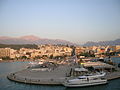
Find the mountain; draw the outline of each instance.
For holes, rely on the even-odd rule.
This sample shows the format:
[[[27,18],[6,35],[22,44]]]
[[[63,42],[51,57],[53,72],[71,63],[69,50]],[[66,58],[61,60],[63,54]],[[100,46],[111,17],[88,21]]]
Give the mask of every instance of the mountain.
[[[31,41],[35,41],[41,39],[38,37],[33,35],[29,35],[27,36],[23,36],[19,38],[21,39]]]
[[[111,41],[113,40],[109,41],[104,41],[94,42],[90,42],[90,41],[84,44],[83,46],[99,46],[99,45],[103,46],[112,45],[112,46],[116,45],[120,45],[120,39],[116,39],[116,40]]]
[[[36,36],[32,35],[27,35],[29,36],[14,37],[10,37],[2,36],[0,38],[0,44],[58,44],[67,45],[65,44],[72,45],[77,45],[74,43],[72,43],[68,41],[59,39],[50,39],[40,38]]]

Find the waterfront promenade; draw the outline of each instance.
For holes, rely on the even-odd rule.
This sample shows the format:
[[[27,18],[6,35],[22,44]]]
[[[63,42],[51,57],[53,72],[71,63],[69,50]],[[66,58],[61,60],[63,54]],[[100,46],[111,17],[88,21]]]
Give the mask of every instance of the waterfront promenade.
[[[70,77],[66,77],[69,76],[71,68],[74,68],[74,66],[65,65],[61,65],[61,66],[55,68],[49,71],[48,69],[48,71],[34,70],[30,68],[31,69],[26,69],[18,72],[12,73],[7,76],[8,78],[8,79],[19,82],[31,84],[35,84],[50,85],[62,85],[63,82],[69,78]],[[117,71],[109,73],[108,72],[106,76],[104,76],[108,79],[107,80],[117,79],[115,78],[120,78],[120,70]]]
[[[67,78],[66,76],[69,75],[71,67],[67,65],[62,65],[64,66],[60,66],[49,71],[50,70],[46,71],[36,70],[30,69],[26,69],[18,72],[12,73],[8,75],[8,79],[13,80],[19,82],[34,84],[44,84],[55,85],[59,85],[63,83]]]

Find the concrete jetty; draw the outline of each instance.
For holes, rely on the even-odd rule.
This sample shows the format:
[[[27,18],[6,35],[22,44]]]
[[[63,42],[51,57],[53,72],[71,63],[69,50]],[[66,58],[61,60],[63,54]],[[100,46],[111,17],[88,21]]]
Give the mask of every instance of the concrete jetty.
[[[111,80],[115,79],[120,78],[120,70],[114,72],[108,73],[107,74],[105,77],[107,80]]]
[[[63,83],[68,77],[66,77],[69,73],[71,68],[69,67],[71,66],[65,65],[61,66],[60,66],[49,71],[50,70],[46,71],[36,70],[30,69],[26,69],[18,72],[12,73],[7,76],[7,78],[14,81],[26,83],[33,84],[44,84],[55,85],[59,85]]]
[[[50,85],[62,85],[63,82],[69,78],[70,77],[66,77],[69,76],[71,68],[74,68],[74,66],[65,65],[61,65],[61,66],[55,68],[51,70],[44,71],[31,69],[32,68],[22,70],[22,71],[17,72],[9,74],[7,77],[8,79],[19,82],[31,84],[35,84]],[[105,77],[109,80],[116,79],[116,78],[120,78],[120,70],[114,72],[108,73],[107,74]]]

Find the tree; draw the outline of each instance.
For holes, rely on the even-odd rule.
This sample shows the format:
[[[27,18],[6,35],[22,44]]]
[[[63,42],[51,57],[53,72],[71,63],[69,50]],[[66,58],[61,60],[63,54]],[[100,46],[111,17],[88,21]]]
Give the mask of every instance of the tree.
[[[47,55],[43,55],[43,56],[41,57],[45,59],[49,57]]]
[[[79,56],[91,57],[95,57],[95,55],[93,54],[88,53],[90,52],[85,52],[78,55],[81,55]]]
[[[35,56],[35,59],[40,59],[42,57],[38,56]]]
[[[2,60],[10,60],[10,57],[8,56],[4,57],[2,57]]]
[[[53,53],[52,56],[51,54],[49,58],[52,59],[53,59]]]
[[[21,59],[27,59],[27,57],[26,56],[22,56]]]
[[[60,56],[56,56],[53,58],[58,59],[62,59],[64,57]]]

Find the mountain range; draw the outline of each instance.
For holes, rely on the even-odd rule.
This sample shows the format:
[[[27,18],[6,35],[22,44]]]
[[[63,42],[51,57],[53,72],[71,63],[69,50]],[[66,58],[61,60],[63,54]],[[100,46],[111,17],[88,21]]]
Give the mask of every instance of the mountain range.
[[[26,35],[28,36],[14,37],[0,36],[0,44],[38,44],[36,45],[41,44],[53,44],[57,45],[58,44],[65,45],[69,44],[67,45],[79,45],[65,40],[57,39],[50,39],[42,38],[32,35]],[[87,42],[81,46],[97,46],[102,45],[100,46],[114,45],[120,45],[120,39],[116,39],[116,40],[105,41],[93,42],[91,41]]]
[[[98,45],[102,46],[106,46],[109,45],[113,46],[116,45],[120,45],[120,39],[115,39],[117,40],[105,41],[94,42],[90,42],[90,41],[84,44],[83,46],[100,46]]]
[[[55,45],[57,44],[68,45],[66,44],[71,45],[76,45],[73,43],[65,40],[57,39],[52,39],[40,38],[36,36],[32,35],[27,35],[29,36],[14,37],[0,36],[0,44],[38,44],[36,45],[41,44],[55,44]]]

